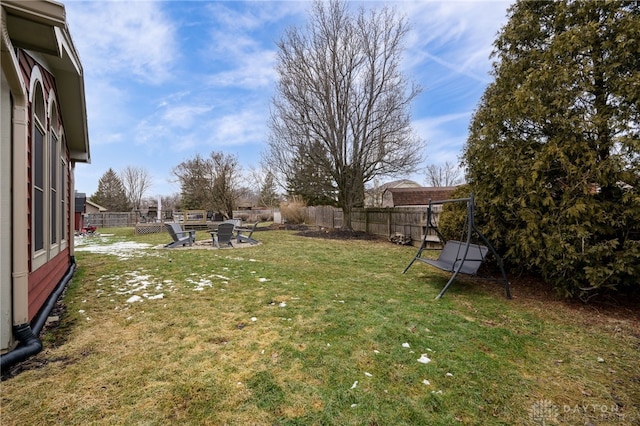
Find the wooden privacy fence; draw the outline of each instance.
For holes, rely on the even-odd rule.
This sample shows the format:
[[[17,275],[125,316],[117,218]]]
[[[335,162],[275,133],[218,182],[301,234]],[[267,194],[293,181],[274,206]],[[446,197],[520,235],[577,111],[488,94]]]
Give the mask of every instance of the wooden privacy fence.
[[[400,234],[411,239],[415,245],[420,243],[426,229],[426,208],[422,207],[398,207],[394,208],[357,208],[352,211],[352,226],[354,230],[381,236],[386,238]],[[164,232],[165,230],[161,223],[138,224],[139,214],[135,212],[86,213],[85,224],[100,228],[119,227],[136,227],[145,228],[139,233],[147,233]],[[343,214],[341,209],[329,206],[311,206],[306,208],[307,224],[329,228],[340,228],[343,224]],[[257,221],[260,215],[274,213],[270,211],[235,211],[233,217],[246,216],[245,221]],[[437,224],[441,206],[435,206],[439,209],[434,208],[434,223]],[[184,219],[184,212],[174,212],[173,218]],[[434,242],[438,242],[437,235],[428,235]],[[203,215],[187,219],[195,219],[202,221]]]
[[[129,227],[134,227],[136,234],[146,234],[167,232],[164,226],[164,221],[174,221],[189,229],[208,229],[214,225],[214,218],[209,216],[205,210],[187,210],[185,211],[163,211],[163,220],[157,220],[155,216],[139,213],[141,212],[115,212],[89,213],[85,214],[85,226],[94,226],[98,228]],[[251,222],[269,220],[280,220],[280,215],[278,211],[268,210],[239,210],[233,212],[234,218],[239,218],[246,222]],[[218,222],[223,221],[220,218]]]
[[[390,237],[399,234],[410,238],[414,244],[420,244],[426,229],[426,208],[396,207],[398,208],[357,208],[352,211],[352,228],[355,230],[385,237]],[[329,206],[312,206],[306,208],[309,225],[321,226],[328,228],[340,228],[343,223],[343,214],[341,209]],[[441,211],[441,206],[436,206],[440,208],[434,210],[433,220],[436,225]],[[438,241],[437,235],[430,230],[429,240]]]
[[[85,215],[85,226],[95,226],[99,228],[122,227],[131,227],[135,226],[138,220],[138,213],[134,212],[107,212],[103,213],[89,213]]]

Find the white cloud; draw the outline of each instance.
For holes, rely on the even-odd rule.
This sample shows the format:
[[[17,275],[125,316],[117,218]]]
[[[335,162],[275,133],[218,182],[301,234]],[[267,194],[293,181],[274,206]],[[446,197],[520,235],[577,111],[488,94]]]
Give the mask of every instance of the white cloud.
[[[467,133],[466,131],[472,112],[469,111],[425,118],[414,121],[413,125],[415,130],[421,135],[426,135],[427,145],[427,156],[426,163],[442,164],[447,161],[457,164],[461,150],[466,141]]]
[[[202,116],[211,111],[214,107],[203,105],[177,105],[173,106],[168,106],[162,115],[161,119],[163,123],[181,129],[187,129],[191,128],[195,125],[201,125],[202,120],[207,118]]]
[[[110,167],[119,170],[128,165],[149,167],[154,177],[154,191],[165,195],[175,190],[167,183],[172,167],[195,154],[208,155],[211,150],[242,154],[243,167],[255,166],[268,135],[269,104],[277,74],[275,70],[277,49],[276,43],[290,24],[304,29],[311,1],[259,1],[250,3],[230,1],[183,1],[65,1],[71,34],[80,54],[84,70],[93,164],[77,168],[78,189],[91,193],[96,188],[98,178]],[[414,129],[427,142],[426,163],[456,162],[467,136],[469,122],[480,95],[491,78],[487,73],[490,68],[489,56],[496,33],[504,21],[508,3],[492,1],[420,1],[389,1],[390,6],[407,15],[412,28],[408,38],[402,66],[409,77],[424,86],[425,90],[413,103]],[[384,3],[366,1],[352,6],[381,7]]]
[[[275,51],[265,50],[235,55],[235,66],[232,70],[215,73],[205,79],[207,85],[218,87],[234,87],[246,89],[259,89],[271,86],[277,80],[277,74],[275,70]]]
[[[259,141],[264,141],[266,136],[266,117],[258,111],[245,109],[238,113],[226,115],[221,117],[214,122],[214,135],[213,139],[218,143],[223,143],[227,145],[241,145],[247,143]]]
[[[157,84],[169,79],[172,65],[177,58],[178,51],[174,38],[174,26],[161,10],[162,2],[125,2],[102,1],[98,2],[70,2],[66,5],[70,29],[77,47],[87,75],[98,78],[109,78],[116,74],[134,75],[136,79],[149,83]]]
[[[506,11],[511,2],[497,1],[461,1],[439,2],[404,2],[396,4],[401,12],[405,13],[409,18],[412,28],[407,45],[407,68],[414,70],[424,67],[428,61],[434,61],[444,66],[454,73],[463,74],[482,82],[489,82],[487,72],[490,67],[489,57],[492,50],[492,44],[500,27],[506,23]]]
[[[250,8],[239,10],[231,6],[232,3],[212,3],[208,8],[212,21],[209,40],[206,44],[207,48],[202,55],[213,58],[224,58],[224,66],[205,79],[207,84],[218,87],[234,87],[246,89],[263,89],[272,85],[277,78],[275,69],[276,59],[276,43],[285,27],[285,22],[292,17],[299,17],[309,6],[303,2],[261,2],[253,3]]]

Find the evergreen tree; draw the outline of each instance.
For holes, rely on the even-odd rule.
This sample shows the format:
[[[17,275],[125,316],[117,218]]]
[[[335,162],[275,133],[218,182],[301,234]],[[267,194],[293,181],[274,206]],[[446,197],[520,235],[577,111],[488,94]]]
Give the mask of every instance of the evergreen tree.
[[[187,209],[199,210],[200,209],[213,210],[211,196],[213,185],[213,178],[210,164],[208,160],[203,158],[197,153],[196,156],[181,163],[173,169],[173,173],[180,183],[181,187],[182,208]]]
[[[494,82],[487,88],[470,126],[470,135],[463,156],[468,172],[467,180],[477,195],[479,223],[511,264],[538,272],[565,295],[583,295],[599,288],[627,288],[639,285],[640,266],[640,2],[565,1],[518,1],[509,11],[509,20],[495,42]]]
[[[128,200],[126,192],[122,182],[115,171],[113,169],[109,168],[99,180],[97,190],[90,198],[91,201],[105,208],[110,211],[119,212],[131,211],[131,206]]]
[[[287,191],[290,196],[299,197],[307,206],[328,205],[338,206],[337,193],[337,189],[329,173],[324,167],[320,167],[316,164],[328,164],[330,160],[322,145],[318,142],[311,142],[307,145],[298,147],[297,159],[291,169],[291,174],[288,179],[287,184]]]
[[[266,207],[273,208],[279,204],[280,198],[277,192],[276,184],[274,175],[270,172],[267,172],[264,178],[264,180],[261,184],[259,190],[259,199],[260,204]]]

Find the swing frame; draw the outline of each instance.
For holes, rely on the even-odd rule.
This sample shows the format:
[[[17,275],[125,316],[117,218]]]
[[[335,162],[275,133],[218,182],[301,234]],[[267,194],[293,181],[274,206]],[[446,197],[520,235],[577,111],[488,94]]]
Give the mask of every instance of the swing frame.
[[[502,259],[487,239],[479,230],[475,224],[475,202],[474,195],[472,192],[468,198],[450,199],[435,202],[430,199],[427,209],[427,214],[426,227],[421,245],[414,257],[404,270],[403,275],[411,267],[416,260],[432,265],[446,271],[454,273],[435,299],[440,299],[448,289],[461,271],[464,273],[463,268],[466,262],[484,262],[487,251],[492,253],[501,271],[504,282],[506,297],[511,300],[510,286],[503,265]],[[467,230],[466,241],[457,241],[453,240],[447,241],[434,224],[432,220],[433,216],[433,206],[454,203],[462,203],[467,202],[467,216],[465,221]],[[453,262],[448,257],[444,260],[442,251],[440,258],[436,261],[422,257],[422,253],[427,247],[427,239],[430,229],[434,230],[440,241],[443,245],[443,251],[447,248],[449,253],[451,250],[450,246],[457,245],[457,253]],[[482,246],[471,243],[471,237],[475,232],[486,246]],[[470,251],[480,258],[469,258]],[[461,251],[463,252],[460,258]]]

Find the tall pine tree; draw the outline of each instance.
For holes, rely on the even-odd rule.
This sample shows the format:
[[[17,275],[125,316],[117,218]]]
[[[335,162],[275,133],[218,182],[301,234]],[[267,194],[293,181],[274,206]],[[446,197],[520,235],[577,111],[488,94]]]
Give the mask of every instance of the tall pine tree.
[[[468,172],[468,181],[477,195],[479,218],[482,227],[513,265],[539,272],[564,295],[584,295],[600,288],[637,287],[640,269],[640,2],[566,1],[519,1],[509,10],[509,20],[495,42],[494,82],[488,87],[471,123],[470,134],[463,156]]]
[[[90,198],[91,201],[104,207],[109,211],[120,212],[131,211],[131,206],[127,197],[126,191],[121,180],[113,169],[109,168],[99,180],[97,190]]]

